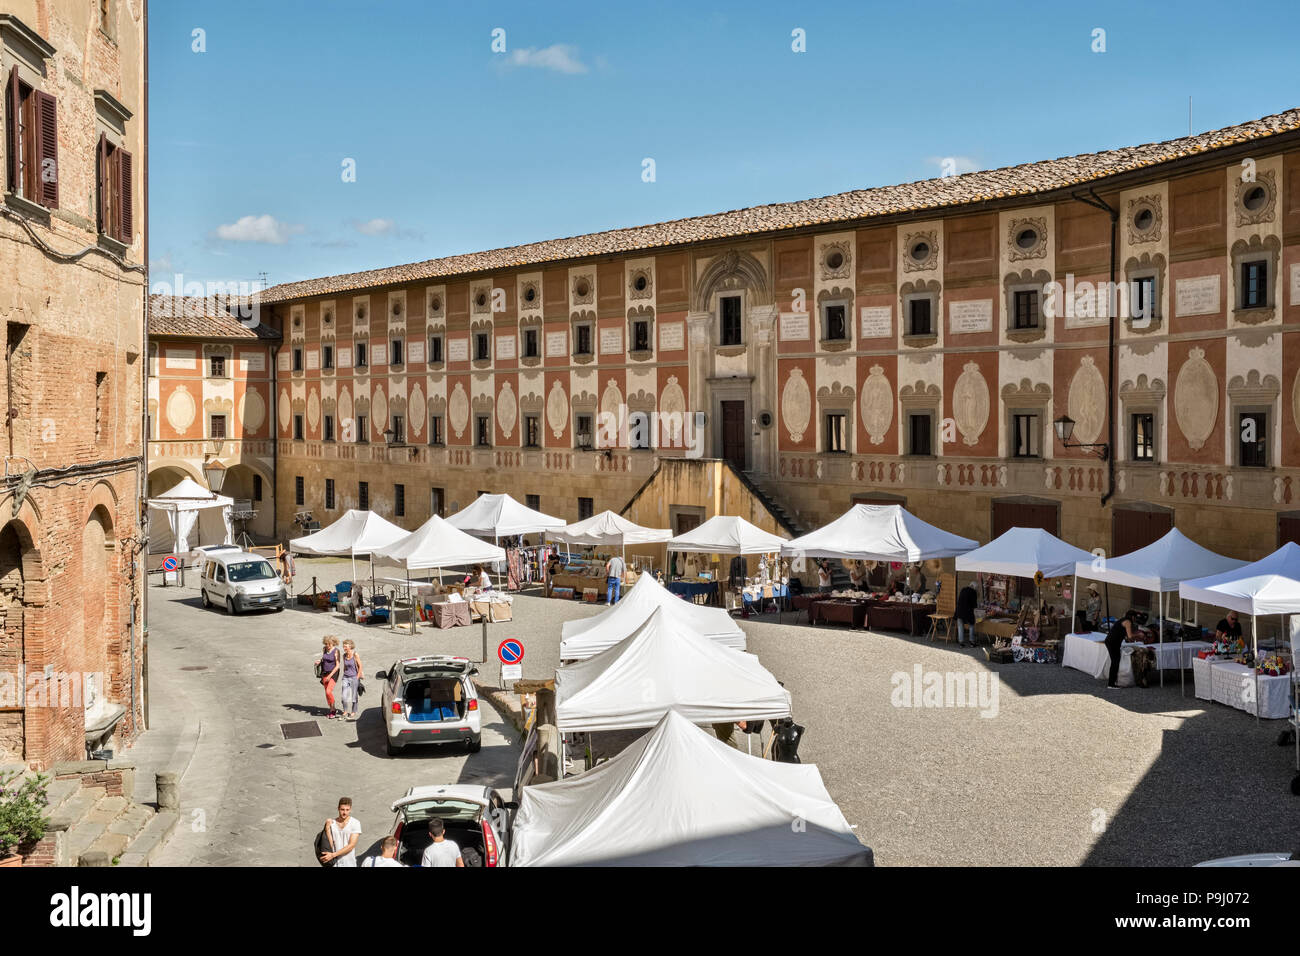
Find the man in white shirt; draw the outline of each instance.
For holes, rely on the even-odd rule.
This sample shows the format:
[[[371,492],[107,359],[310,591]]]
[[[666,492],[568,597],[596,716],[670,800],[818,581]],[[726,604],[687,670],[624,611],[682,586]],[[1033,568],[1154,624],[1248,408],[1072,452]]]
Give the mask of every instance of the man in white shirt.
[[[607,588],[607,605],[614,605],[621,597],[621,588],[625,567],[623,559],[619,555],[614,555],[608,561],[606,566]]]
[[[338,804],[338,817],[327,819],[325,826],[328,830],[333,851],[322,855],[322,861],[337,867],[357,867],[355,851],[361,832],[361,826],[358,820],[351,815],[352,801],[350,797],[341,797]]]
[[[445,838],[445,825],[442,819],[435,817],[430,820],[429,829],[433,839],[424,852],[421,863],[422,867],[464,867],[464,862],[459,848],[456,843]]]
[[[365,858],[362,863],[361,867],[405,867],[397,860],[398,840],[391,835],[386,837],[382,843],[380,856],[373,855]]]

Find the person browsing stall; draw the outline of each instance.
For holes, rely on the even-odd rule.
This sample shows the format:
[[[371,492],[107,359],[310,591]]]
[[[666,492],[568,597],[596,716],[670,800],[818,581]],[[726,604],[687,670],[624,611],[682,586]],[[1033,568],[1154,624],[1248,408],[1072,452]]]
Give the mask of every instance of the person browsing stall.
[[[1216,640],[1236,641],[1241,639],[1243,634],[1242,627],[1238,620],[1237,611],[1229,611],[1226,617],[1219,622],[1216,627]]]
[[[613,555],[606,563],[605,570],[607,585],[607,604],[612,605],[620,599],[622,582],[625,571],[625,565],[623,559],[618,555]]]
[[[1105,644],[1110,655],[1111,664],[1109,672],[1107,688],[1118,688],[1117,682],[1122,654],[1122,644],[1126,642],[1138,642],[1138,636],[1133,621],[1136,612],[1130,608],[1111,628],[1105,640]]]

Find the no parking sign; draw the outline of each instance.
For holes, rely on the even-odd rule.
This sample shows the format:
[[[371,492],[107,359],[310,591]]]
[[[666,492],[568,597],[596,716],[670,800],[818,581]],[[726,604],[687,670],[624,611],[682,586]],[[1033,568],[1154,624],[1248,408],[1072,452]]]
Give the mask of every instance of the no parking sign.
[[[167,572],[172,572],[177,571],[178,563],[177,557],[169,555],[163,560],[162,565],[163,570]]]
[[[502,665],[520,664],[524,657],[524,647],[519,639],[508,639],[501,642],[498,648],[498,659]]]

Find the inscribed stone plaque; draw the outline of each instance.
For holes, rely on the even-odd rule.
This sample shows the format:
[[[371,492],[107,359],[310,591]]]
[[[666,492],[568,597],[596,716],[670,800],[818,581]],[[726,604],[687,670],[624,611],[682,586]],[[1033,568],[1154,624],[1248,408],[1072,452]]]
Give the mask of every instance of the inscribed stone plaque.
[[[387,350],[387,343],[376,342],[372,344],[371,353],[371,361],[374,366],[388,365]]]
[[[1215,275],[1176,280],[1176,304],[1175,315],[1182,316],[1213,314],[1219,311],[1220,299],[1220,277]]]
[[[421,363],[425,361],[425,344],[423,339],[412,338],[408,343],[407,352],[407,357],[408,363]]]
[[[949,302],[950,332],[956,334],[992,331],[992,300],[988,299]]]
[[[617,326],[600,329],[599,338],[599,349],[601,355],[614,355],[623,353],[622,327]]]
[[[320,354],[318,349],[308,349],[305,354],[306,364],[306,369],[311,370],[318,370],[320,366]]]
[[[277,363],[279,371],[290,371],[291,365],[291,355],[289,351],[284,350],[279,353]]]
[[[258,352],[250,352],[248,353],[241,353],[240,357],[244,371],[261,373],[266,371],[266,357],[264,353]]]
[[[189,349],[169,349],[165,349],[165,364],[167,368],[178,369],[188,369],[192,370],[197,367],[195,352]],[[281,355],[285,370],[288,370],[288,353]]]
[[[860,311],[861,331],[861,338],[880,338],[892,336],[892,306],[880,306],[878,307],[862,307]]]
[[[516,358],[517,346],[517,336],[508,334],[506,335],[498,335],[495,341],[496,349],[496,358],[499,360],[508,360]]]
[[[456,337],[447,339],[446,350],[447,358],[448,362],[467,362],[469,359],[469,342],[467,338],[463,337]]]
[[[347,368],[352,366],[352,349],[349,347],[340,347],[337,352],[337,365],[341,368]]]
[[[684,322],[670,322],[659,326],[659,347],[660,351],[680,350],[684,348],[685,336]]]
[[[567,355],[567,333],[563,331],[546,332],[546,357],[563,357]]]
[[[781,313],[779,323],[779,333],[781,341],[807,341],[810,337],[810,321],[808,312],[792,312],[790,313]]]
[[[1290,268],[1290,305],[1300,305],[1300,264],[1292,264]]]

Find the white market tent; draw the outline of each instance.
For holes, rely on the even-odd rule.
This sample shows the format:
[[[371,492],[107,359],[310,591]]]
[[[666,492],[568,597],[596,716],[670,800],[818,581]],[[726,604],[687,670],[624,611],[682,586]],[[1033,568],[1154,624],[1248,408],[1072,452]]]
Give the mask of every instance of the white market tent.
[[[468,506],[446,519],[452,526],[472,535],[499,540],[499,538],[561,529],[567,524],[564,520],[527,507],[506,494],[483,494]]]
[[[744,555],[778,553],[788,543],[787,539],[766,531],[737,516],[717,515],[688,532],[671,538],[667,544],[668,550],[683,552]]]
[[[749,756],[731,747],[670,710],[649,733],[603,764],[575,777],[525,788],[514,827],[511,866],[719,866],[872,865],[872,852],[858,840],[827,791],[815,765],[782,763]]]
[[[958,557],[956,561],[956,570],[1008,575],[1020,577],[1033,577],[1040,571],[1044,577],[1072,576],[1078,563],[1093,560],[1093,554],[1065,542],[1043,529],[1014,527],[989,543]]]
[[[441,517],[434,515],[419,528],[394,543],[374,550],[372,556],[375,565],[402,568],[408,571],[432,569],[498,561],[505,558],[504,549],[476,538],[454,527]]]
[[[353,564],[353,574],[355,578],[355,564],[357,555],[371,555],[379,549],[391,546],[411,533],[395,525],[373,512],[351,509],[337,520],[321,530],[289,541],[291,552],[320,556],[351,556]]]
[[[234,499],[213,493],[187,476],[171,489],[149,500],[150,520],[149,546],[151,553],[171,553],[186,556],[194,548],[204,544],[233,543],[233,530],[231,516]]]
[[[671,536],[670,529],[655,529],[643,527],[611,511],[607,510],[589,518],[546,533],[550,540],[562,542],[570,546],[602,546],[619,548],[625,550],[627,545],[658,543],[666,542]]]
[[[791,716],[791,696],[755,656],[722,646],[680,624],[663,608],[655,610],[638,630],[614,646],[584,661],[560,666],[555,677],[557,727],[562,733],[625,730],[654,726],[670,709],[694,723],[731,723],[743,720],[774,720]]]
[[[1077,578],[1100,581],[1154,592],[1159,596],[1160,642],[1163,645],[1163,624],[1166,613],[1166,594],[1178,591],[1183,581],[1231,571],[1244,566],[1246,562],[1220,555],[1205,548],[1174,528],[1152,544],[1123,556],[1101,560],[1091,556],[1075,565],[1076,587],[1072,593],[1077,604]],[[1185,681],[1185,668],[1180,667],[1180,678]],[[1180,648],[1183,641],[1180,633]],[[1164,676],[1162,667],[1161,682]]]
[[[1257,561],[1217,574],[1182,582],[1178,591],[1182,599],[1207,603],[1250,615],[1252,619],[1252,643],[1254,655],[1258,657],[1258,637],[1257,616],[1273,614],[1284,615],[1300,614],[1300,545],[1288,542],[1273,553]],[[1255,673],[1255,700],[1259,701],[1258,688],[1258,672]]]
[[[667,591],[651,574],[642,573],[633,587],[612,607],[592,617],[568,621],[563,624],[560,651],[560,660],[584,660],[611,648],[640,628],[655,611],[662,609],[668,619],[679,626],[700,634],[717,643],[742,651],[746,648],[745,634],[725,609],[702,606],[686,601]]]
[[[898,505],[872,505],[858,504],[849,509],[844,515],[819,529],[784,543],[782,553],[786,555],[911,563],[960,555],[977,548],[979,542],[955,535],[926,523]]]

